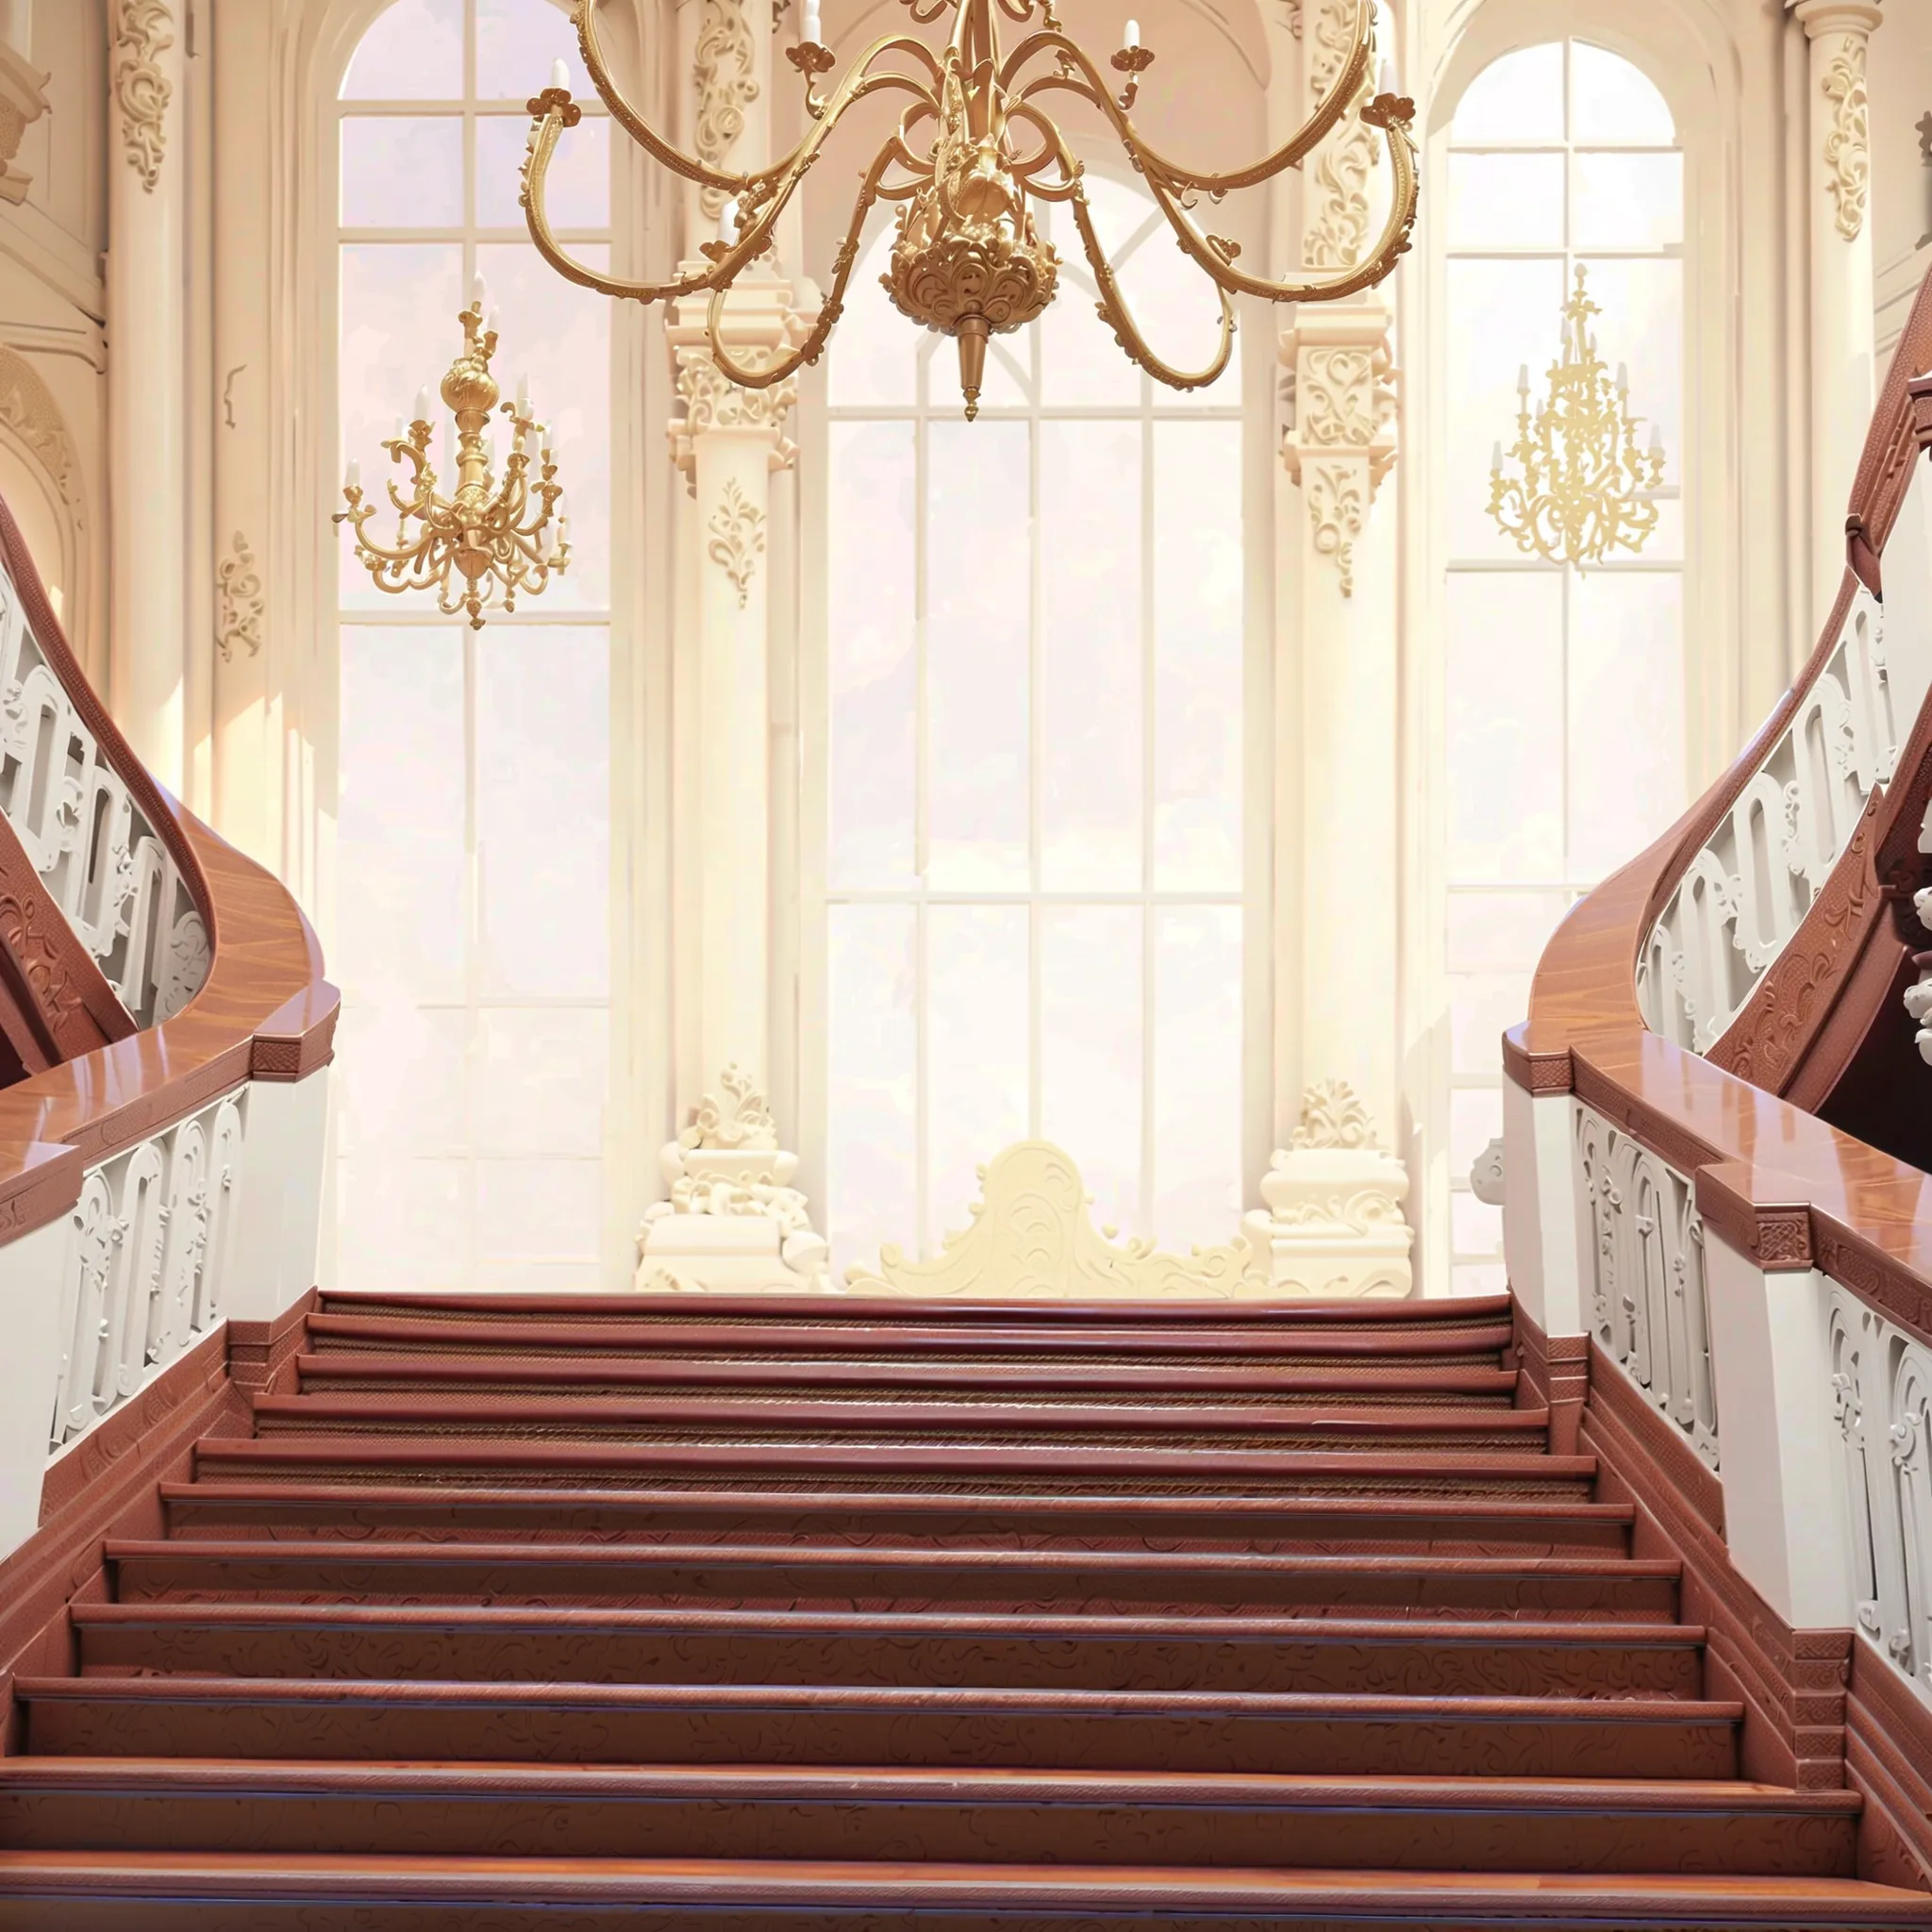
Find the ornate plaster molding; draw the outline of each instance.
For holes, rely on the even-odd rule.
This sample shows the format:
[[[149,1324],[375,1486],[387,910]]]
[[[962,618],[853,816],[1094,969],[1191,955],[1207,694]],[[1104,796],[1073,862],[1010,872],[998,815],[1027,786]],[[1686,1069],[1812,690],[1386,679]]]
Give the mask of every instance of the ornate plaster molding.
[[[48,76],[38,74],[13,50],[0,42],[0,199],[15,205],[24,203],[32,176],[13,165],[26,130],[48,108],[44,90]]]
[[[745,126],[746,109],[758,98],[759,89],[755,77],[756,49],[745,0],[705,0],[692,63],[697,96],[694,144],[699,157],[715,169],[724,167]],[[699,200],[707,215],[717,218],[727,197],[720,189],[702,188]]]
[[[735,478],[727,481],[722,498],[708,521],[708,558],[724,571],[735,589],[740,610],[748,608],[750,587],[766,542],[766,512],[749,500]]]
[[[1320,146],[1306,204],[1302,258],[1305,267],[1328,270],[1357,266],[1367,249],[1372,227],[1368,183],[1379,160],[1380,142],[1360,118],[1360,107],[1374,95],[1374,77],[1371,71],[1339,125]],[[1341,73],[1353,45],[1357,16],[1357,0],[1314,0],[1313,29],[1306,42],[1310,93],[1316,105],[1324,99]]]
[[[79,523],[83,498],[77,453],[62,413],[51,391],[32,365],[13,349],[0,343],[0,427],[25,447],[51,479]]]
[[[1835,202],[1837,230],[1845,241],[1856,240],[1863,228],[1870,187],[1869,107],[1866,73],[1866,40],[1861,34],[1848,34],[1827,65],[1821,86],[1833,112],[1823,148],[1827,188]]]
[[[776,1124],[765,1096],[735,1062],[724,1067],[719,1082],[724,1094],[706,1093],[690,1126],[679,1137],[677,1144],[686,1151],[761,1151],[777,1149]]]
[[[1351,464],[1324,462],[1303,467],[1300,476],[1312,526],[1314,548],[1318,556],[1332,559],[1338,568],[1341,595],[1352,598],[1354,584],[1353,565],[1354,546],[1365,526],[1366,494],[1359,471]]]
[[[1158,1251],[1148,1241],[1110,1241],[1092,1224],[1090,1195],[1071,1157],[1048,1141],[1033,1141],[1009,1145],[980,1172],[982,1195],[967,1229],[948,1236],[939,1256],[927,1262],[908,1260],[895,1244],[883,1245],[878,1272],[849,1270],[846,1286],[855,1291],[953,1298],[1067,1300],[1211,1299],[1257,1298],[1267,1294],[1266,1265],[1245,1237],[1183,1257]]]
[[[1368,1110],[1345,1080],[1315,1082],[1304,1094],[1298,1124],[1291,1136],[1291,1149],[1372,1149],[1379,1146]]]
[[[165,119],[174,86],[160,69],[159,54],[174,45],[175,20],[168,0],[116,0],[113,16],[115,96],[120,114],[126,162],[139,174],[147,192],[152,192],[158,184],[166,150]]]
[[[216,643],[224,661],[232,661],[238,644],[252,658],[261,651],[265,599],[258,563],[242,531],[235,531],[229,553],[217,567],[217,610]]]
[[[1354,593],[1353,553],[1378,487],[1397,458],[1398,376],[1388,343],[1389,316],[1373,303],[1312,313],[1281,336],[1280,355],[1290,373],[1284,387],[1292,419],[1284,434],[1283,457],[1291,478],[1301,485],[1309,515],[1315,553],[1335,562],[1344,597]]]

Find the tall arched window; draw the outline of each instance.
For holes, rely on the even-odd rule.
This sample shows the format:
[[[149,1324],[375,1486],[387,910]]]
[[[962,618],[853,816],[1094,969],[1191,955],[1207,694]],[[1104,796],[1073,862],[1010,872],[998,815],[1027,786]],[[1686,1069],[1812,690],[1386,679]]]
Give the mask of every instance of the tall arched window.
[[[1244,910],[1243,762],[1244,608],[1240,372],[1188,395],[1158,386],[1127,361],[1101,323],[1071,222],[1061,217],[1059,298],[1033,328],[994,340],[979,421],[962,422],[952,344],[912,328],[877,290],[887,236],[861,267],[831,356],[824,813],[824,1131],[826,1224],[839,1262],[872,1254],[881,1237],[930,1253],[977,1196],[974,1168],[1011,1141],[1040,1133],[1066,1146],[1093,1190],[1097,1220],[1173,1244],[1228,1238],[1241,1204]],[[1097,225],[1157,349],[1199,364],[1212,347],[1212,299],[1142,194],[1089,175]]]
[[[507,392],[529,371],[539,412],[558,432],[575,548],[569,575],[479,632],[436,612],[428,597],[381,595],[342,541],[340,570],[340,896],[329,963],[345,994],[337,1135],[338,1278],[356,1286],[596,1285],[603,1270],[603,1127],[608,1033],[609,304],[568,285],[537,258],[516,201],[531,96],[561,55],[589,100],[567,15],[543,0],[398,0],[367,29],[340,90],[340,448],[378,490],[388,464],[377,445],[452,361],[472,275],[480,271],[501,317],[498,371]],[[608,125],[591,119],[552,173],[551,206],[578,256],[595,262],[608,248],[610,189]],[[434,456],[447,491],[454,428],[439,403]]]
[[[1445,676],[1448,791],[1446,943],[1451,1066],[1448,1129],[1452,1269],[1459,1288],[1502,1287],[1500,1214],[1466,1191],[1471,1162],[1502,1125],[1498,1034],[1526,1010],[1529,981],[1542,946],[1574,900],[1661,831],[1685,805],[1683,611],[1683,157],[1667,103],[1636,66],[1611,51],[1574,38],[1520,50],[1489,65],[1459,99],[1451,128],[1442,209],[1445,247]],[[1520,371],[1526,367],[1533,408],[1557,353],[1560,310],[1584,266],[1600,352],[1609,365],[1627,364],[1631,409],[1660,429],[1667,459],[1657,526],[1636,554],[1622,549],[1588,568],[1523,554],[1487,513],[1493,447],[1515,440]]]

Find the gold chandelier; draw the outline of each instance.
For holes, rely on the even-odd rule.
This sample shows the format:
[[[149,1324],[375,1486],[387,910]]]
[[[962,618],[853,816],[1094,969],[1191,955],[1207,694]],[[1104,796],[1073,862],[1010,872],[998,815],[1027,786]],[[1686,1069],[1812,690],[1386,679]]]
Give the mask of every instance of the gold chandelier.
[[[1601,561],[1614,547],[1639,552],[1659,519],[1655,493],[1663,476],[1664,454],[1660,430],[1654,426],[1647,453],[1638,450],[1638,424],[1627,408],[1627,371],[1620,364],[1613,383],[1600,358],[1589,319],[1602,312],[1586,292],[1586,269],[1576,265],[1574,290],[1564,307],[1560,356],[1549,370],[1550,391],[1532,417],[1527,364],[1520,371],[1518,435],[1508,456],[1516,470],[1506,474],[1504,446],[1498,441],[1492,454],[1490,514],[1524,553],[1578,564]]]
[[[1274,281],[1238,268],[1239,245],[1198,225],[1195,210],[1300,165],[1360,94],[1373,58],[1373,0],[1360,0],[1351,54],[1319,106],[1281,146],[1245,168],[1204,173],[1165,157],[1141,138],[1128,116],[1152,55],[1132,25],[1109,65],[1126,80],[1117,96],[1088,54],[1060,29],[1052,0],[903,0],[916,25],[954,16],[943,51],[908,34],[876,40],[828,96],[817,85],[836,58],[818,40],[818,0],[805,0],[802,39],[787,55],[803,78],[811,126],[791,154],[766,168],[738,174],[685,154],[657,132],[614,86],[594,28],[597,0],[575,0],[574,18],[590,77],[615,122],[655,159],[686,180],[732,198],[719,239],[702,245],[705,260],[660,283],[606,275],[568,258],[555,241],[545,212],[544,181],[560,135],[582,116],[560,75],[529,106],[535,119],[522,197],[535,246],[560,274],[589,289],[646,303],[708,291],[708,338],[718,369],[743,388],[769,388],[819,358],[840,316],[869,210],[881,200],[901,204],[886,287],[904,315],[957,341],[967,417],[975,415],[989,338],[1029,324],[1055,299],[1059,258],[1039,234],[1032,203],[1068,204],[1099,292],[1098,310],[1127,355],[1164,385],[1187,391],[1213,382],[1228,365],[1237,293],[1280,302],[1335,302],[1382,282],[1408,244],[1418,199],[1411,101],[1384,91],[1359,108],[1361,121],[1384,132],[1394,184],[1388,220],[1375,247],[1358,265],[1304,281]],[[777,221],[841,120],[858,102],[874,95],[906,98],[896,129],[866,167],[823,308],[802,343],[754,367],[734,359],[719,336],[724,295],[741,273],[771,246]],[[1129,310],[1090,216],[1080,164],[1045,105],[1053,94],[1073,95],[1103,115],[1187,254],[1215,284],[1221,307],[1219,347],[1204,368],[1178,371],[1152,352]],[[1032,28],[1003,55],[998,16]]]
[[[458,428],[458,488],[453,498],[441,498],[427,453],[432,434],[430,391],[419,391],[413,422],[383,443],[393,462],[408,464],[412,473],[407,496],[391,479],[386,490],[399,521],[393,547],[371,541],[365,527],[378,507],[363,497],[358,461],[349,460],[342,489],[348,507],[332,521],[352,525],[357,553],[378,589],[392,593],[435,589],[441,611],[467,612],[473,628],[483,627],[483,611],[501,591],[504,610],[514,611],[517,593],[541,594],[552,574],[562,574],[569,562],[568,517],[555,512],[563,488],[557,480],[556,445],[548,429],[533,418],[525,387],[501,411],[511,418],[512,441],[500,482],[492,477],[493,451],[484,431],[501,393],[489,367],[499,341],[493,317],[485,325],[485,285],[480,275],[474,281],[471,305],[459,314],[465,344],[441,383],[441,401],[453,411]],[[529,479],[532,444],[537,450],[538,476]]]

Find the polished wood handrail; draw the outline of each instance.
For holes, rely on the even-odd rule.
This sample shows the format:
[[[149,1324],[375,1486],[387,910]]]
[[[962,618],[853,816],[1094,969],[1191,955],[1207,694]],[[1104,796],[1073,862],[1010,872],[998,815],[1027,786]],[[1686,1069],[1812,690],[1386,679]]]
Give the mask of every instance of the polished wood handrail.
[[[105,756],[169,849],[208,930],[212,961],[204,986],[173,1019],[40,1072],[0,1091],[0,1241],[12,1239],[73,1207],[84,1169],[129,1147],[242,1080],[297,1080],[328,1061],[341,996],[326,980],[316,934],[286,887],[167,794],[142,764],[87,680],[61,629],[17,525],[0,500],[0,555],[24,604],[41,651]]]
[[[1671,829],[1579,903],[1546,947],[1532,983],[1528,1018],[1504,1037],[1505,1074],[1529,1093],[1572,1091],[1682,1173],[1696,1177],[1700,1212],[1738,1250],[1770,1268],[1821,1267],[1915,1334],[1932,1341],[1932,1177],[1649,1031],[1637,1002],[1636,965],[1652,925],[1695,854],[1734,804],[1831,655],[1859,585],[1882,593],[1882,553],[1904,503],[1924,436],[1932,436],[1932,396],[1912,378],[1932,362],[1932,277],[1922,288],[1880,395],[1851,496],[1845,577],[1818,645],[1798,678],[1737,760]],[[1875,813],[1875,836],[1843,854],[1839,865],[1872,865],[1874,852],[1895,855],[1908,816],[1912,841],[1932,783],[1930,698],[1905,748],[1907,760]]]

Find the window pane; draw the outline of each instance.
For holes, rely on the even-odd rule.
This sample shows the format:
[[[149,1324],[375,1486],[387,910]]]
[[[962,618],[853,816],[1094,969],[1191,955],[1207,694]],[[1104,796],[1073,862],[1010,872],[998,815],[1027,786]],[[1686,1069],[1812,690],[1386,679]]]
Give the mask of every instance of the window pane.
[[[1600,258],[1586,260],[1589,293],[1604,311],[1594,322],[1600,353],[1607,364],[1627,363],[1630,382],[1629,408],[1643,420],[1640,441],[1647,444],[1649,425],[1661,427],[1666,448],[1665,484],[1682,485],[1682,425],[1683,263],[1675,258]]]
[[[530,99],[550,84],[553,62],[560,58],[566,61],[571,90],[580,100],[592,93],[567,10],[549,4],[549,0],[476,0],[476,94],[481,98]]]
[[[1095,1223],[1134,1234],[1145,1234],[1140,1206],[1143,1030],[1142,997],[1142,914],[1137,907],[1051,908],[1042,913],[1041,1000],[1042,1133],[1073,1156],[1092,1196]]]
[[[1491,1140],[1500,1135],[1503,1127],[1503,1096],[1499,1086],[1477,1089],[1458,1089],[1451,1094],[1450,1169],[1455,1182],[1466,1181],[1469,1172]],[[1491,1244],[1488,1241],[1473,1248],[1457,1241],[1458,1252],[1485,1252]]]
[[[397,99],[434,100],[460,98],[462,92],[463,0],[396,0],[368,27],[352,59],[341,92],[342,99]]]
[[[1562,578],[1557,572],[1452,573],[1446,586],[1448,774],[1451,799],[1449,870],[1455,879],[1556,880],[1563,875],[1562,731]]]
[[[826,1211],[825,1227],[835,1269],[874,1260],[882,1238],[911,1247],[917,1238],[916,1027],[915,910],[910,906],[834,906],[828,910]]]
[[[608,607],[610,553],[609,337],[611,303],[600,294],[567,282],[546,264],[529,242],[478,244],[476,265],[486,277],[490,301],[500,308],[500,346],[494,368],[505,395],[513,395],[520,374],[531,375],[534,407],[560,440],[558,468],[567,493],[562,506],[571,520],[572,559],[565,575],[550,579],[541,601],[544,611],[599,609]],[[592,267],[608,264],[608,247],[582,245],[575,253]],[[499,448],[508,451],[508,434],[499,431]]]
[[[869,243],[848,284],[845,308],[826,353],[828,398],[833,408],[873,404],[910,407],[916,401],[917,359],[924,333],[898,311],[880,286],[890,254],[891,231],[889,227]]]
[[[1681,154],[1620,154],[1581,152],[1574,157],[1572,176],[1573,208],[1572,243],[1580,248],[1651,248],[1674,245],[1683,239]]]
[[[1227,1241],[1238,1226],[1241,1208],[1242,918],[1238,907],[1166,909],[1156,914],[1154,1065],[1154,1207],[1152,1234],[1164,1248],[1185,1253],[1194,1245]]]
[[[1161,890],[1239,891],[1241,881],[1243,641],[1243,550],[1241,505],[1241,425],[1235,422],[1162,423],[1154,429],[1157,553],[1155,560],[1155,878]]]
[[[478,1151],[483,1155],[571,1157],[593,1160],[601,1158],[608,1058],[608,1015],[603,1007],[575,1008],[485,1008],[479,1013],[473,1128]]]
[[[1456,142],[1524,141],[1559,142],[1563,139],[1563,48],[1560,42],[1520,50],[1496,59],[1473,81],[1457,104],[1451,134]]]
[[[925,1116],[929,1148],[929,1201],[924,1246],[935,1253],[943,1235],[969,1225],[971,1206],[981,1198],[976,1171],[997,1151],[1027,1136],[1029,1071],[1029,924],[1024,906],[934,906],[927,913],[928,1035]]]
[[[1674,573],[1580,572],[1572,591],[1569,686],[1570,799],[1569,874],[1579,881],[1599,878],[1636,855],[1673,822],[1686,804],[1680,577]]]
[[[1143,377],[1116,343],[1113,331],[1097,317],[1091,282],[1083,275],[1063,267],[1057,298],[1039,322],[1042,402],[1046,407],[1138,407]]]
[[[343,1074],[335,1094],[339,1153],[359,1166],[423,1156],[460,1156],[469,1139],[469,1030],[466,1013],[458,1007],[425,1007],[400,1000],[376,1006],[345,1001],[338,1040],[339,1062]]]
[[[1028,428],[1024,423],[938,421],[929,429],[928,554],[937,560],[926,586],[930,830],[929,884],[948,891],[1024,890],[1028,883],[1028,771],[1031,528]],[[958,539],[971,532],[970,550]]]
[[[587,118],[562,135],[544,177],[545,211],[553,229],[602,229],[609,225],[610,122],[602,118]],[[526,229],[526,218],[519,201],[530,122],[520,116],[487,115],[476,120],[476,221],[480,226]]]
[[[341,893],[330,967],[348,1000],[378,1005],[463,998],[466,926],[463,658],[462,634],[451,626],[382,628],[345,625],[341,632],[340,693],[341,775],[337,832],[337,872],[354,887]]]
[[[482,985],[486,997],[603,997],[608,990],[609,791],[608,634],[601,628],[491,626],[476,635],[477,716],[475,802]]]
[[[1501,1035],[1527,1016],[1531,972],[1451,974],[1449,979],[1452,1044],[1451,1068],[1453,1074],[1495,1078],[1501,1075]]]
[[[1141,632],[1141,427],[1139,422],[1047,422],[1041,428],[1041,883],[1047,891],[1133,891],[1141,885],[1143,794],[1145,655]]]
[[[912,882],[917,684],[915,594],[915,439],[910,424],[839,424],[830,432],[831,503],[828,517],[829,874],[837,886],[879,888]]]
[[[1446,963],[1451,973],[1470,973],[1499,969],[1530,971],[1573,902],[1565,891],[1521,892],[1452,889],[1449,898]]]
[[[1671,110],[1657,88],[1632,62],[1604,49],[1577,41],[1571,48],[1572,139],[1580,143],[1610,142],[1669,145],[1676,140]]]
[[[479,1159],[476,1164],[476,1242],[480,1263],[476,1286],[483,1288],[538,1288],[579,1283],[595,1262],[600,1243],[601,1172],[596,1162],[549,1158]]]
[[[382,505],[384,485],[408,474],[400,464],[392,468],[379,442],[392,435],[394,419],[410,415],[417,391],[425,381],[434,387],[462,343],[457,318],[464,298],[460,292],[462,250],[456,244],[355,243],[342,247],[339,409],[343,459],[353,455],[362,463],[365,496]],[[344,606],[394,609],[395,600],[375,589],[346,533],[339,538],[339,582]],[[394,542],[394,512],[382,508],[369,527],[375,541]],[[447,430],[440,431],[433,456],[440,457],[447,448]]]
[[[474,1287],[465,1277],[469,1232],[474,1221],[466,1164],[442,1158],[379,1157],[343,1158],[338,1164],[339,1268],[344,1283],[375,1290]]]
[[[1447,232],[1451,247],[1561,247],[1564,238],[1564,158],[1559,154],[1452,154],[1449,158]]]
[[[459,227],[463,221],[462,120],[456,115],[433,118],[357,116],[341,120],[341,222],[346,227]]]

